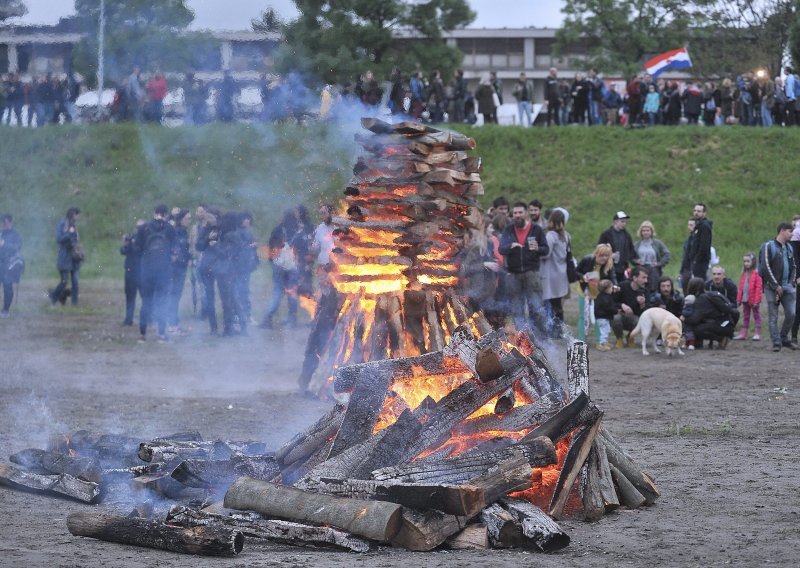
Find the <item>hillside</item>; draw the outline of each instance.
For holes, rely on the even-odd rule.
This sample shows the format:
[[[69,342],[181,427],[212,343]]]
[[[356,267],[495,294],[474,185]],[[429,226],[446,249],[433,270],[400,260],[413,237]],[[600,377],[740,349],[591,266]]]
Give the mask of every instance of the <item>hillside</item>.
[[[301,201],[314,208],[321,199],[335,199],[359,151],[351,139],[357,128],[323,124],[306,126],[224,125],[169,129],[151,126],[105,124],[28,130],[3,128],[0,143],[0,211],[13,212],[24,241],[29,275],[52,277],[55,252],[52,234],[56,223],[69,205],[82,208],[82,237],[90,255],[82,275],[116,277],[122,263],[117,251],[120,235],[132,229],[135,218],[149,217],[153,205],[160,202],[192,208],[202,202],[227,208],[251,210],[256,219],[256,231],[264,239],[285,208]],[[676,258],[666,272],[676,273],[687,220],[694,202],[706,202],[715,230],[714,245],[731,274],[738,275],[741,255],[773,235],[776,224],[800,212],[796,180],[800,180],[800,130],[731,128],[715,129],[681,127],[631,131],[602,128],[523,129],[486,126],[480,129],[458,128],[476,138],[484,164],[485,207],[499,194],[512,201],[539,198],[548,207],[560,205],[570,210],[570,230],[576,255],[589,252],[617,209],[630,213],[629,230],[633,233],[643,219],[650,219]]]

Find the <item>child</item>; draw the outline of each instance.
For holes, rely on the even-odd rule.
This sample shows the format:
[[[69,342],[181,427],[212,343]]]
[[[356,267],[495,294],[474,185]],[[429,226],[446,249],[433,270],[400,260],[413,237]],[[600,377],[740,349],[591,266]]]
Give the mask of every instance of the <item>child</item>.
[[[611,349],[608,339],[611,328],[611,322],[615,315],[620,309],[620,305],[614,301],[613,292],[613,284],[610,280],[604,279],[598,282],[597,286],[598,294],[594,302],[594,313],[596,324],[598,328],[600,336],[599,342],[596,347],[601,351],[607,351]]]
[[[761,322],[760,310],[759,310],[762,297],[763,287],[763,282],[761,277],[758,273],[754,253],[748,253],[743,256],[743,271],[739,283],[737,297],[737,305],[742,307],[743,315],[742,323],[739,334],[734,338],[737,340],[746,340],[751,313],[754,321],[754,334],[752,339],[756,341],[760,340]]]
[[[687,350],[695,350],[695,335],[691,326],[685,321],[688,319],[694,314],[694,305],[696,298],[695,296],[690,294],[684,298],[684,303],[680,319],[682,320],[684,334],[686,341]]]
[[[648,88],[648,93],[647,93],[643,109],[647,113],[649,121],[649,126],[655,126],[660,104],[660,95],[656,90],[655,85],[651,84]]]

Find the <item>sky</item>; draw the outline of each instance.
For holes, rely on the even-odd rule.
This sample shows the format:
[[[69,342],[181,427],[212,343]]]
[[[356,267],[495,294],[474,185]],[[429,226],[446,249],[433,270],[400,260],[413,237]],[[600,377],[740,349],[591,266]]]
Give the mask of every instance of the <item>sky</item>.
[[[477,12],[477,18],[470,27],[476,28],[529,27],[558,27],[563,18],[560,12],[564,0],[468,0],[473,10]],[[195,11],[195,20],[191,28],[198,29],[229,30],[250,30],[250,19],[258,17],[265,6],[272,5],[283,18],[290,19],[297,14],[292,0],[275,0],[268,2],[261,0],[187,0],[187,4]],[[22,18],[12,20],[8,23],[27,24],[55,24],[59,18],[73,13],[74,4],[73,0],[23,0],[28,8],[28,14]]]

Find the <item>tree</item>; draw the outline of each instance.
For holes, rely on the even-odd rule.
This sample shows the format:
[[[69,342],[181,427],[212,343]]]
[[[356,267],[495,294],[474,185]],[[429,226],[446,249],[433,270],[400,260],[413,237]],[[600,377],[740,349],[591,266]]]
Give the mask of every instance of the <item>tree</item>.
[[[461,62],[463,56],[457,49],[447,46],[443,39],[442,32],[468,25],[475,17],[466,0],[432,0],[412,2],[405,0],[294,0],[300,14],[297,19],[283,26],[285,44],[276,57],[276,65],[280,71],[298,70],[328,83],[343,83],[370,69],[379,77],[388,77],[391,67],[398,66],[406,72],[418,69],[430,70],[436,68],[448,73]],[[394,36],[403,34],[416,39],[406,43]]]
[[[284,24],[275,10],[271,7],[263,11],[260,18],[251,20],[251,24],[254,31],[265,33],[281,32]]]
[[[647,56],[684,46],[689,37],[689,27],[697,20],[692,3],[675,0],[567,0],[562,11],[566,15],[564,25],[557,33],[556,54],[572,51],[576,45],[585,47],[586,55],[582,63],[609,72],[621,72],[628,75],[640,70]]]
[[[10,18],[23,16],[28,12],[27,8],[21,0],[0,0],[0,22]]]
[[[146,70],[160,68],[165,71],[183,71],[198,66],[197,54],[207,53],[206,45],[210,39],[202,34],[188,34],[185,30],[194,18],[194,14],[186,5],[185,0],[128,0],[124,2],[105,0],[105,65],[107,75],[115,80],[128,75],[135,64]],[[75,0],[75,9],[80,26],[86,35],[77,46],[74,58],[76,69],[89,79],[95,77],[97,60],[100,0]]]

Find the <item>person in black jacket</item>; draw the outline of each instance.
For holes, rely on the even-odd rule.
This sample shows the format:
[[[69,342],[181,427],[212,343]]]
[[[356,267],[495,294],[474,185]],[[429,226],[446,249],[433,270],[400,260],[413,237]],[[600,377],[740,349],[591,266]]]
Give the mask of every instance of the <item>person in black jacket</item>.
[[[713,341],[717,341],[720,349],[724,349],[733,336],[735,327],[738,320],[738,312],[734,304],[730,303],[723,295],[712,291],[706,291],[703,279],[694,277],[690,281],[686,291],[696,298],[693,312],[684,319],[694,332],[698,350],[702,348],[704,340],[709,340],[709,348],[711,348]]]
[[[712,278],[705,283],[706,290],[719,292],[735,305],[737,302],[738,289],[735,283],[730,279],[726,277],[725,269],[719,265],[715,265],[711,270]]]
[[[124,287],[126,302],[126,314],[122,325],[129,326],[133,326],[133,321],[137,294],[141,295],[139,283],[140,277],[140,266],[141,262],[140,253],[135,244],[136,232],[133,235],[124,235],[120,253],[125,256],[124,267],[125,272],[124,283]],[[136,223],[136,231],[146,222],[140,219]]]
[[[185,332],[179,328],[179,306],[186,279],[186,275],[191,258],[188,228],[191,223],[192,216],[188,209],[180,209],[173,215],[171,223],[175,229],[175,247],[170,266],[170,287],[169,292],[168,331],[177,335]]]
[[[695,220],[695,227],[691,235],[689,255],[691,266],[691,270],[692,276],[700,278],[705,281],[711,258],[712,234],[713,223],[706,217],[707,211],[705,204],[699,203],[693,207],[693,216]]]
[[[621,309],[620,303],[616,302],[613,294],[614,290],[614,283],[610,280],[604,279],[599,281],[597,286],[598,294],[594,302],[594,314],[596,323],[600,333],[599,341],[596,348],[601,351],[607,351],[611,349],[608,339],[612,320]]]
[[[0,318],[8,318],[14,295],[14,283],[18,284],[24,264],[20,255],[22,240],[19,234],[13,227],[13,216],[7,213],[0,216],[0,280],[3,290],[3,305]]]
[[[648,300],[648,308],[653,307],[659,307],[668,311],[677,317],[680,317],[683,311],[684,297],[679,291],[675,290],[673,280],[668,276],[662,276],[658,281],[658,290],[652,293]]]
[[[540,257],[549,255],[549,248],[544,233],[539,225],[530,222],[527,218],[527,206],[522,202],[516,202],[512,209],[512,222],[503,232],[500,238],[499,252],[504,256],[508,275],[507,281],[508,293],[511,300],[513,314],[517,328],[521,330],[532,323],[543,334],[546,329],[546,318],[541,296],[542,290],[539,273]]]
[[[155,207],[153,219],[139,227],[136,236],[136,250],[141,254],[140,283],[142,298],[139,323],[140,337],[139,342],[145,342],[148,325],[152,319],[157,322],[159,343],[167,341],[166,333],[170,279],[170,263],[174,254],[175,240],[175,230],[167,221],[169,213],[167,206],[162,204]]]
[[[761,246],[759,253],[759,273],[763,279],[765,300],[768,307],[768,324],[774,352],[780,351],[782,346],[796,351],[797,346],[789,340],[789,333],[796,315],[795,313],[798,273],[793,247],[790,243],[793,227],[788,223],[780,223],[777,228],[777,235],[775,239],[768,241]],[[782,305],[784,312],[784,319],[781,329],[778,328],[778,310]]]
[[[612,248],[615,276],[617,283],[621,283],[626,279],[625,272],[631,262],[637,262],[638,258],[634,247],[632,238],[625,228],[627,221],[630,217],[623,211],[617,211],[613,218],[613,224],[601,234],[598,240],[598,244],[608,243]]]
[[[624,331],[632,331],[636,326],[641,315],[647,305],[647,290],[648,272],[641,267],[635,266],[631,273],[631,279],[622,283],[619,288],[614,300],[620,304],[620,310],[614,317],[612,324],[612,329],[616,337],[616,348],[633,346],[633,339],[628,334],[627,341],[623,342]]]

